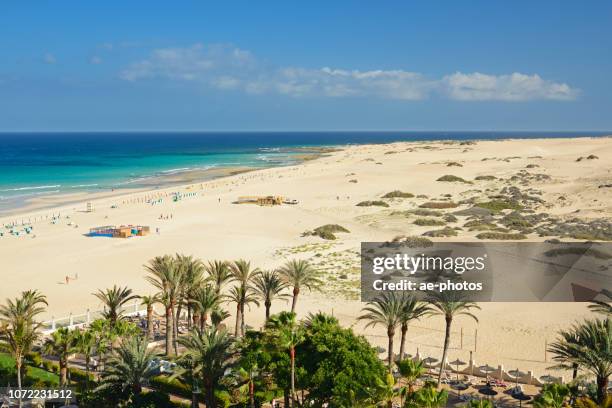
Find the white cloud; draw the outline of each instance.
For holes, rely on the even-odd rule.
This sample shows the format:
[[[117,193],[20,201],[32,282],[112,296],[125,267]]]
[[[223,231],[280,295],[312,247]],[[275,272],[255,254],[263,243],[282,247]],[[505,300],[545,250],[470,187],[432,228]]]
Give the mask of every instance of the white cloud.
[[[102,58],[98,56],[92,56],[89,61],[90,63],[95,65],[100,64],[103,62]]]
[[[154,50],[146,59],[133,63],[120,73],[120,78],[130,81],[149,79],[161,79],[192,82],[220,90],[242,91],[251,94],[273,93],[295,97],[327,97],[331,98],[368,97],[401,100],[420,100],[435,96],[462,101],[485,101],[572,100],[577,97],[578,91],[566,84],[543,79],[536,74],[532,75],[517,73],[498,75],[490,75],[479,73],[456,73],[438,78],[432,78],[422,73],[400,70],[349,70],[326,67],[318,69],[295,67],[275,67],[258,61],[250,52],[226,45],[208,45],[196,44],[189,47],[166,48]]]
[[[444,77],[442,81],[446,91],[451,99],[470,101],[486,101],[490,100],[507,101],[522,101],[538,99],[549,100],[572,100],[576,98],[578,91],[565,84],[542,79],[538,74],[528,75],[515,72],[509,75],[488,75],[476,72],[468,74],[458,72]]]
[[[55,64],[57,61],[56,57],[52,54],[50,53],[46,53],[43,57],[43,62],[47,64]]]

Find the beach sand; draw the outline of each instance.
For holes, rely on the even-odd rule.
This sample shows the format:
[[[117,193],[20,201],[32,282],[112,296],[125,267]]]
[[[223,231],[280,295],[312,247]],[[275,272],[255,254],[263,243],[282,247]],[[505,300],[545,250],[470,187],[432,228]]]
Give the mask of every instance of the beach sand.
[[[275,268],[291,258],[310,259],[324,269],[325,287],[323,293],[301,293],[298,305],[299,317],[320,310],[332,313],[344,324],[351,325],[375,344],[387,346],[384,328],[365,328],[355,321],[363,304],[359,302],[359,247],[361,241],[383,241],[402,235],[418,235],[435,228],[415,226],[410,218],[393,216],[391,212],[413,209],[424,202],[450,193],[455,201],[508,186],[499,180],[475,182],[471,184],[439,182],[438,177],[449,174],[472,180],[477,176],[490,175],[506,180],[523,170],[532,174],[543,174],[550,178],[520,176],[516,185],[539,190],[544,201],[539,210],[564,218],[579,217],[586,220],[612,217],[612,188],[599,186],[612,183],[612,143],[610,138],[577,138],[485,141],[472,144],[429,142],[350,146],[296,166],[266,169],[188,185],[146,192],[139,191],[112,197],[74,196],[68,205],[12,215],[0,219],[1,224],[36,218],[32,234],[16,237],[6,235],[0,239],[0,298],[14,297],[22,290],[35,288],[47,295],[49,302],[46,318],[78,314],[102,308],[91,292],[114,285],[127,285],[139,294],[148,294],[154,290],[144,279],[144,264],[154,256],[178,253],[191,254],[204,260],[245,258],[260,268]],[[545,362],[545,345],[554,339],[556,331],[589,314],[586,305],[577,303],[486,303],[478,313],[479,323],[460,318],[455,321],[449,358],[467,361],[472,351],[478,363],[532,370],[540,376],[552,362]],[[407,352],[440,358],[444,324],[441,317],[431,317],[415,323],[409,330]],[[92,226],[135,224],[151,226],[152,235],[127,239],[93,238],[84,236]],[[239,197],[249,195],[279,195],[298,200],[300,204],[269,207],[231,203]],[[375,200],[394,189],[430,197],[388,200],[389,208],[355,206],[363,200]],[[339,224],[351,231],[331,241],[301,234],[324,224]],[[258,328],[263,322],[263,309],[252,308],[247,314],[247,323]],[[464,230],[457,236],[443,240],[472,241],[477,233]],[[177,191],[189,192],[193,195],[176,202],[164,194]],[[144,197],[164,197],[163,203],[152,205]],[[51,225],[49,215],[58,213],[62,216],[57,223]],[[273,313],[289,306],[282,302],[273,305]],[[85,212],[87,201],[93,201],[94,212]],[[545,239],[531,233],[528,240],[539,241]],[[65,276],[79,276],[66,285]],[[448,166],[449,161],[462,166]],[[226,322],[233,327],[231,316]],[[598,159],[585,159],[594,154]]]

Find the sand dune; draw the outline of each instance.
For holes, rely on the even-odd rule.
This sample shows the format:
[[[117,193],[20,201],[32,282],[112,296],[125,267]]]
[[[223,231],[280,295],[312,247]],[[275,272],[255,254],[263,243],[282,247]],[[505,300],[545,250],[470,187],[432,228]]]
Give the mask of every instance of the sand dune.
[[[23,219],[36,219],[32,234],[20,237],[6,236],[0,238],[1,279],[0,298],[12,297],[23,289],[36,288],[48,295],[49,305],[47,316],[63,316],[101,307],[91,292],[114,284],[127,285],[141,295],[153,290],[145,281],[143,264],[156,255],[179,252],[196,256],[205,260],[246,258],[261,268],[274,268],[293,256],[311,259],[321,267],[328,282],[324,293],[304,294],[298,305],[300,315],[321,309],[335,314],[346,324],[353,325],[362,305],[357,299],[359,259],[357,253],[361,241],[389,240],[399,235],[418,235],[435,228],[415,225],[413,218],[398,216],[392,213],[411,210],[434,198],[456,202],[489,194],[511,184],[523,190],[536,190],[543,203],[533,205],[535,209],[564,219],[576,217],[587,220],[612,217],[612,188],[601,186],[612,182],[612,144],[609,138],[563,139],[485,141],[469,144],[433,142],[351,146],[296,166],[260,170],[205,182],[149,192],[135,192],[115,197],[70,197],[70,204],[49,210],[11,215],[0,220],[4,224]],[[471,350],[479,362],[542,371],[551,364],[544,361],[545,342],[553,340],[555,331],[588,314],[584,304],[526,304],[496,303],[482,305],[479,324],[458,318],[455,326],[450,357],[467,359]],[[431,318],[414,325],[410,330],[408,352],[439,356],[441,352],[443,320]],[[151,226],[153,232],[150,236],[127,239],[91,238],[84,236],[91,227],[112,224],[139,224]],[[299,200],[299,204],[270,207],[231,204],[237,197],[246,195],[281,195]],[[343,225],[350,233],[338,234],[338,240],[326,241],[314,236],[302,237],[303,232],[330,223]],[[395,189],[415,194],[415,198],[386,200],[390,207],[358,207],[360,201],[375,200]],[[194,192],[194,196],[175,202],[169,197],[154,205],[145,202],[145,197],[160,196],[173,191]],[[369,329],[365,332],[360,323],[355,327],[374,342],[385,345],[384,330]],[[255,327],[262,323],[263,311],[254,309],[247,313],[248,322]],[[442,238],[458,241],[474,240],[478,232],[463,230],[456,237]],[[443,175],[455,175],[473,183],[435,181]],[[45,216],[60,213],[62,218],[54,225]],[[93,200],[95,212],[84,212],[87,200]],[[474,181],[476,176],[495,176],[495,180]],[[79,278],[66,285],[64,277],[77,274]],[[527,239],[537,241],[544,239],[531,232]],[[159,219],[160,215],[172,215],[172,219]],[[272,308],[278,310],[286,305],[278,304]],[[476,329],[478,341],[474,351]]]

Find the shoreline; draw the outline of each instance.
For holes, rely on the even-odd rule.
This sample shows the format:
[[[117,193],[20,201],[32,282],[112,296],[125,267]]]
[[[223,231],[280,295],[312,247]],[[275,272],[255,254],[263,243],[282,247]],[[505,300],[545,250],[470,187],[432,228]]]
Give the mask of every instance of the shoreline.
[[[151,176],[151,180],[158,181],[167,179],[166,183],[149,183],[152,185],[135,188],[117,188],[111,191],[100,192],[86,191],[72,193],[41,195],[22,201],[28,204],[0,211],[0,224],[17,221],[10,218],[23,218],[38,215],[41,211],[50,212],[66,210],[77,205],[83,205],[89,202],[95,203],[104,200],[114,198],[128,198],[135,194],[152,194],[169,189],[184,189],[191,185],[202,183],[233,176],[240,173],[260,171],[275,168],[298,166],[336,152],[341,152],[356,146],[366,147],[381,146],[391,146],[395,144],[421,144],[432,143],[451,144],[465,142],[503,142],[557,140],[587,139],[594,140],[612,138],[612,134],[603,134],[596,136],[559,136],[546,138],[534,138],[528,137],[522,138],[510,137],[506,139],[448,139],[401,141],[390,142],[318,146],[307,146],[287,148],[282,147],[278,149],[294,152],[297,163],[283,165],[254,167],[234,166],[215,167],[203,170],[192,170],[167,175]],[[304,149],[303,153],[297,152]],[[150,187],[156,185],[155,189]]]

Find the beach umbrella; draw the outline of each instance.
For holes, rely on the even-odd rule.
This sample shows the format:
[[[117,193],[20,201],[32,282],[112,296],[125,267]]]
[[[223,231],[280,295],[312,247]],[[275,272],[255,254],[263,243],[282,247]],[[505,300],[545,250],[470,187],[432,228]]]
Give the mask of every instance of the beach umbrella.
[[[508,371],[508,374],[516,379],[516,384],[514,385],[518,386],[518,382],[519,378],[524,376],[528,374],[526,373],[521,371],[517,368],[516,370],[512,370]]]
[[[490,373],[495,372],[496,370],[495,368],[489,365],[479,366],[479,370],[485,373],[488,382],[488,377]]]
[[[547,374],[547,375],[542,376],[539,378],[540,380],[541,381],[548,384],[551,383],[555,382],[557,379],[557,377],[552,376]]]
[[[492,388],[493,387],[488,386],[484,386],[479,389],[478,392],[489,397],[493,397],[499,393]]]
[[[459,379],[459,366],[462,366],[467,364],[467,363],[459,359],[457,359],[453,361],[448,364],[456,366],[457,375],[457,379]]]
[[[430,366],[438,362],[439,360],[435,358],[431,357],[427,357],[422,360],[423,363],[429,366]]]
[[[467,390],[469,388],[468,384],[461,382],[454,382],[456,383],[451,384],[451,388],[452,388],[458,391],[458,396],[462,395],[461,394],[461,391]]]
[[[512,394],[512,396],[513,398],[519,401],[519,407],[522,407],[522,403],[523,401],[527,401],[531,399],[531,397],[521,392],[522,393],[518,393]]]

